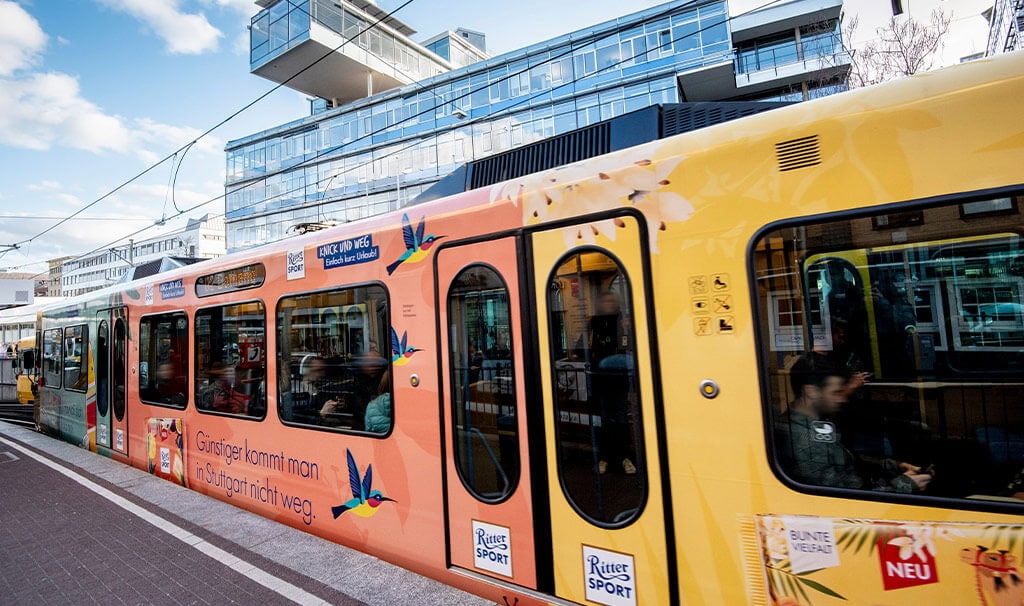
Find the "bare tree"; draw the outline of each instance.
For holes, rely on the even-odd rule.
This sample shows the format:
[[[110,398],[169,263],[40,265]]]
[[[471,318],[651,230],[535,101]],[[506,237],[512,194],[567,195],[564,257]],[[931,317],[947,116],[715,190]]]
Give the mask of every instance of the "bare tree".
[[[929,70],[933,65],[936,57],[944,45],[944,38],[948,34],[951,18],[937,9],[931,12],[929,23],[925,24],[908,15],[893,16],[886,25],[876,29],[876,38],[868,41],[856,48],[851,43],[858,24],[856,16],[845,26],[844,40],[851,57],[851,69],[849,79],[849,88],[856,88],[902,77]]]

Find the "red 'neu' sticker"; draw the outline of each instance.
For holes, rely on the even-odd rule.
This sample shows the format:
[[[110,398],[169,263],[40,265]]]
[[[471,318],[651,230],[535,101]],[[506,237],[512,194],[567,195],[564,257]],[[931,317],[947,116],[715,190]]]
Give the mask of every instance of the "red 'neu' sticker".
[[[896,532],[885,532],[879,537],[877,547],[879,552],[883,586],[886,591],[935,583],[939,582],[935,559],[928,537],[912,531],[918,529],[892,528]],[[921,529],[925,534],[927,529]]]

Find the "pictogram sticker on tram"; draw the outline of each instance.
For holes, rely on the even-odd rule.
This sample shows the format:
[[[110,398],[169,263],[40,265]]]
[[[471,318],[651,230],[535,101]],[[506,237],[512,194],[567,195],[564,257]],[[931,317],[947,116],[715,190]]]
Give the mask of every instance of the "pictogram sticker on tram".
[[[717,319],[717,329],[719,334],[731,334],[734,329],[733,320],[732,316],[719,316]]]
[[[725,273],[711,274],[711,287],[716,292],[729,291],[730,285],[729,275]]]
[[[732,312],[732,296],[727,294],[723,295],[717,295],[713,297],[713,301],[712,303],[714,312],[717,313]]]
[[[693,276],[689,277],[688,281],[690,294],[693,295],[704,294],[708,292],[707,277],[700,274],[700,276]]]
[[[693,313],[698,314],[705,314],[710,313],[711,307],[707,298],[705,297],[699,297],[697,298],[693,298],[691,302],[693,311]]]
[[[406,250],[400,255],[398,259],[386,267],[387,272],[390,276],[398,267],[404,263],[412,264],[423,260],[428,254],[429,249],[440,239],[445,236],[430,234],[425,234],[425,216],[420,220],[414,232],[408,215],[404,213],[402,230],[404,243]]]
[[[712,334],[713,319],[709,317],[702,317],[694,319],[694,333],[698,336],[706,336]]]
[[[378,509],[383,502],[395,500],[383,495],[380,490],[372,490],[372,464],[367,466],[365,475],[360,482],[358,466],[350,450],[346,449],[349,475],[349,482],[353,497],[341,505],[332,507],[332,514],[336,519],[349,510],[361,517],[370,517],[376,514]]]

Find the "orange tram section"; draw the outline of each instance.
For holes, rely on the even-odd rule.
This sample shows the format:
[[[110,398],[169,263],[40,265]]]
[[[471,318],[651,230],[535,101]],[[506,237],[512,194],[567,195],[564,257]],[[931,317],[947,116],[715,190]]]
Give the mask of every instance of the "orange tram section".
[[[784,108],[233,255],[63,302],[39,313],[39,423],[69,441],[240,507],[504,603],[661,604],[1021,604],[1024,556],[1024,241],[1024,124],[1008,117],[1024,115],[1024,56],[1018,53]]]

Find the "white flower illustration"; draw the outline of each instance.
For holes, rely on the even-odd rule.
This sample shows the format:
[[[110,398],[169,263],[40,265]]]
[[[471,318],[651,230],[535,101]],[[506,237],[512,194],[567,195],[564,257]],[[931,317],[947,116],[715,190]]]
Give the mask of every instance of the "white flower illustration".
[[[510,200],[522,209],[524,224],[601,212],[625,206],[638,208],[647,217],[651,252],[658,253],[658,234],[671,223],[686,220],[695,211],[691,203],[671,189],[670,175],[684,158],[676,157],[661,161],[652,161],[648,156],[652,149],[642,149],[566,166],[548,172],[511,181],[491,189],[491,201]],[[598,234],[614,240],[616,229],[624,224],[616,220],[602,220],[583,226],[565,229],[565,239],[568,246],[595,242]]]

